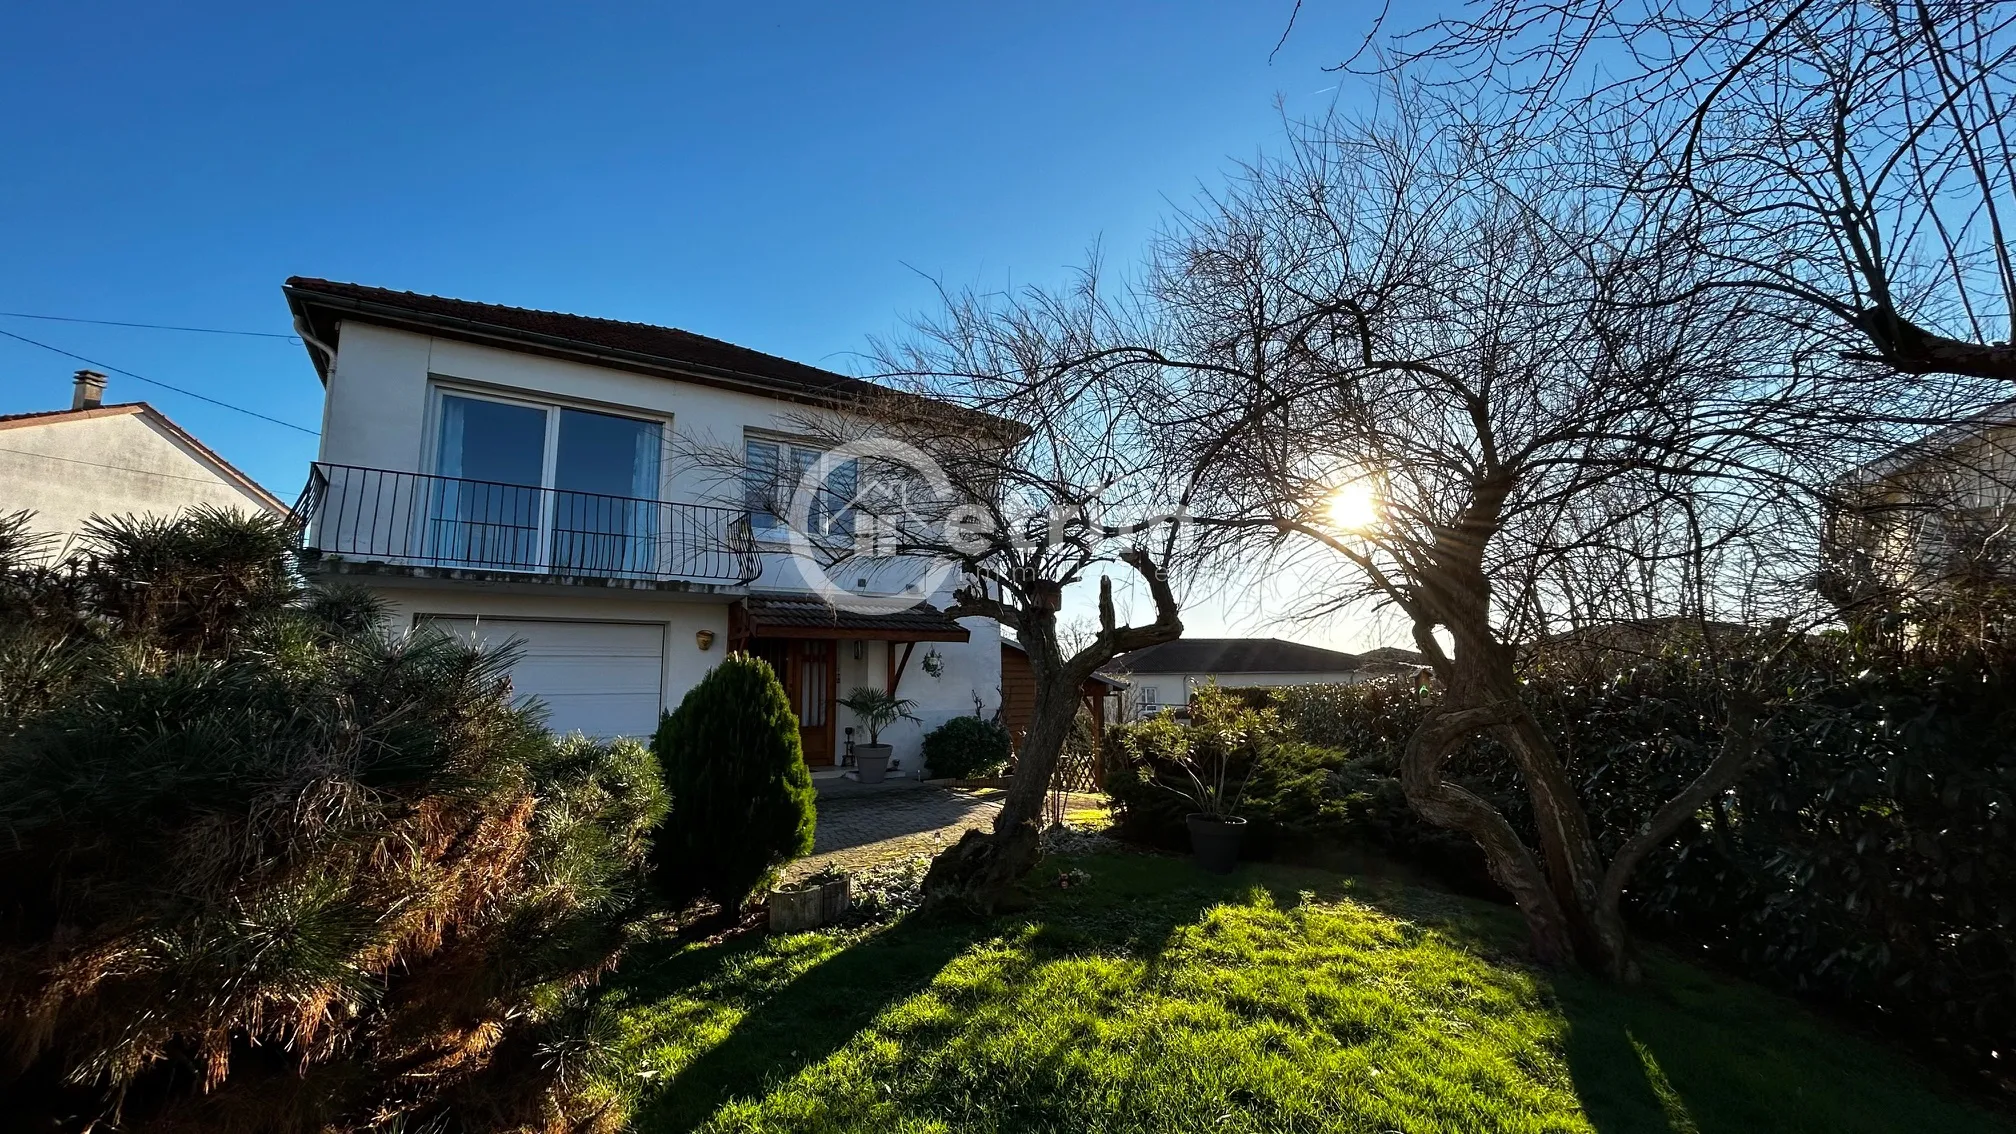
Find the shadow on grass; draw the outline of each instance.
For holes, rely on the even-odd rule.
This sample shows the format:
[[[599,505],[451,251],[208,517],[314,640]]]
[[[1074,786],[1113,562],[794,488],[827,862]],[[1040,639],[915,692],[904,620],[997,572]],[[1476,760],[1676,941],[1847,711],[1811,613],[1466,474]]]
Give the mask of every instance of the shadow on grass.
[[[2016,1122],[1971,1103],[1963,1092],[1888,1047],[1847,1031],[1788,999],[1685,963],[1656,948],[1647,951],[1645,984],[1628,990],[1591,977],[1534,966],[1523,919],[1511,906],[1416,886],[1404,874],[1340,876],[1322,868],[1265,865],[1244,867],[1229,877],[1194,874],[1171,893],[1169,861],[1147,858],[1101,860],[1099,887],[1085,897],[1108,908],[1086,916],[1120,920],[1133,903],[1182,899],[1153,919],[1160,931],[1134,934],[1136,947],[1152,955],[1168,932],[1217,902],[1241,900],[1258,888],[1278,906],[1293,905],[1305,891],[1319,901],[1346,899],[1422,926],[1472,953],[1530,972],[1552,992],[1569,1026],[1565,1055],[1577,1095],[1598,1134],[1747,1134],[1764,1130],[1794,1134],[1881,1134],[1938,1130],[1950,1134],[2016,1134]]]
[[[834,1053],[885,1008],[923,990],[949,961],[990,931],[979,924],[925,924],[906,921],[837,952],[755,1001],[723,1041],[702,1053],[647,1099],[632,1124],[636,1130],[689,1132],[730,1099],[755,1096]],[[731,958],[761,949],[765,939],[753,935],[738,942],[670,957],[628,985],[633,995],[651,996],[689,987],[721,969]]]
[[[1695,968],[1654,951],[1646,959],[1646,982],[1628,990],[1580,975],[1557,975],[1554,988],[1570,1027],[1566,1055],[1578,1096],[1598,1134],[1636,1134],[1645,1130],[1683,1134],[1742,1134],[1763,1129],[1798,1134],[1873,1134],[1896,1131],[1940,1131],[1944,1134],[2009,1134],[2012,1126],[1954,1095],[1953,1088],[1897,1053],[1829,1024],[1795,1003],[1744,983]]]
[[[1224,878],[1198,874],[1194,885],[1169,890],[1166,864],[1136,876],[1108,860],[1096,886],[1060,891],[1054,884],[1061,864],[1053,862],[1031,882],[1036,899],[1028,910],[987,921],[908,918],[887,929],[859,939],[778,986],[730,991],[746,1008],[726,1038],[700,1054],[642,1101],[631,1128],[654,1133],[692,1131],[732,1099],[760,1097],[834,1054],[888,1008],[924,991],[948,964],[974,945],[1000,936],[1013,939],[1019,951],[1007,979],[1050,960],[1127,945],[1154,960],[1181,926],[1196,922],[1212,905],[1245,899],[1258,884],[1284,907],[1298,901],[1300,879],[1263,881],[1243,873]],[[719,979],[732,964],[760,960],[768,940],[755,934],[716,946],[683,949],[671,944],[634,951],[624,966],[620,986],[629,998],[645,1003]]]

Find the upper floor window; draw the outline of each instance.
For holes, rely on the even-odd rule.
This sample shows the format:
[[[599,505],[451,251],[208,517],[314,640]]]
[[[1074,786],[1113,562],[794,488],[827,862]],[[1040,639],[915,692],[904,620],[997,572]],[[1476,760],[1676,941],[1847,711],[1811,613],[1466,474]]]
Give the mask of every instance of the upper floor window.
[[[745,439],[744,493],[753,528],[759,537],[776,539],[784,537],[796,495],[806,483],[823,454],[821,450],[778,440],[752,437]],[[858,478],[858,463],[848,459],[828,469],[824,484],[816,486],[807,504],[806,535],[812,538],[849,536],[853,529],[853,508]]]
[[[429,506],[429,540],[436,558],[478,564],[623,574],[650,571],[656,554],[662,439],[662,423],[593,411],[445,392],[439,394],[435,462],[439,482]]]

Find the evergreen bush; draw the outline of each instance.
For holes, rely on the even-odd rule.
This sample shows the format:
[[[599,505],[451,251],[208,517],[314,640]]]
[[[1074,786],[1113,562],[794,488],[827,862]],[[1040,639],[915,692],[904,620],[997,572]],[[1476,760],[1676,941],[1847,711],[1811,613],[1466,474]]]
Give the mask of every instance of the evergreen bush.
[[[812,850],[815,826],[815,793],[801,751],[799,724],[785,691],[767,661],[745,654],[731,654],[689,691],[678,707],[662,719],[652,744],[672,798],[671,814],[654,850],[654,885],[668,900],[681,905],[706,896],[728,911],[738,910],[752,894],[773,882],[780,867]]]
[[[973,779],[1001,775],[1013,753],[1013,740],[1006,727],[995,721],[969,715],[952,718],[924,737],[923,754],[926,766],[935,778]]]
[[[1168,710],[1147,720],[1109,727],[1102,750],[1106,788],[1111,800],[1116,835],[1177,850],[1188,845],[1187,815],[1198,809],[1183,793],[1194,789],[1182,765],[1224,766],[1226,782],[1245,785],[1236,813],[1247,820],[1246,851],[1258,858],[1344,839],[1347,828],[1344,798],[1331,788],[1333,774],[1347,763],[1347,753],[1293,739],[1272,708],[1255,709],[1245,692],[1209,686],[1197,691],[1190,704],[1190,724],[1178,723]]]

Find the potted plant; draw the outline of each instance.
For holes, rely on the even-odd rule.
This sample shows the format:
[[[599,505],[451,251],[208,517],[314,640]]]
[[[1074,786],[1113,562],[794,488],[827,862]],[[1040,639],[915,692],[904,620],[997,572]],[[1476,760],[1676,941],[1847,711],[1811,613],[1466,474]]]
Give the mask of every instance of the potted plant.
[[[889,691],[867,686],[854,689],[837,703],[853,712],[871,734],[869,744],[855,746],[855,763],[859,782],[865,784],[881,783],[886,775],[892,750],[890,746],[881,744],[879,738],[880,732],[900,720],[919,721],[913,711],[916,707],[916,701],[896,698]]]
[[[1227,874],[1236,868],[1247,820],[1235,814],[1263,753],[1257,749],[1236,784],[1230,782],[1233,757],[1245,735],[1208,735],[1209,729],[1202,729],[1207,735],[1193,736],[1175,761],[1190,782],[1188,789],[1156,779],[1157,784],[1187,800],[1196,810],[1186,817],[1194,861],[1199,868],[1212,873]]]
[[[823,921],[824,894],[822,886],[815,881],[806,880],[774,888],[769,894],[767,905],[769,930],[774,933],[800,932],[818,927]]]
[[[839,922],[851,908],[851,876],[829,865],[812,875],[771,891],[768,902],[768,926],[771,932],[780,933],[799,932]]]

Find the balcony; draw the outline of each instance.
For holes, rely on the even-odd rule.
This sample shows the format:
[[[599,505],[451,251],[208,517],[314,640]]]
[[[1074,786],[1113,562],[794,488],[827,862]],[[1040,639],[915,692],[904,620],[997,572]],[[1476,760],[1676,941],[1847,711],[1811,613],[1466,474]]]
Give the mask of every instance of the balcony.
[[[293,514],[309,561],[367,567],[375,573],[510,576],[672,588],[679,584],[745,585],[760,572],[745,510],[668,502],[316,462]]]

